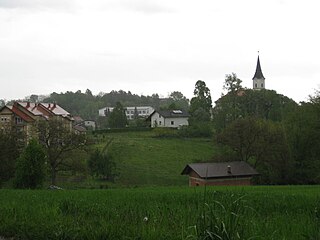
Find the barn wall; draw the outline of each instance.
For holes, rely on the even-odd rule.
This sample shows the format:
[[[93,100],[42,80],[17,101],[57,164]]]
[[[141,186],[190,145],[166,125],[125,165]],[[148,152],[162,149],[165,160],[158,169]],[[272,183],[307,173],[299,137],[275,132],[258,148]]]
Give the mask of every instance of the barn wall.
[[[212,180],[212,179],[207,180],[192,176],[190,176],[189,179],[189,186],[231,186],[240,186],[251,185],[251,178],[238,178],[216,179]]]

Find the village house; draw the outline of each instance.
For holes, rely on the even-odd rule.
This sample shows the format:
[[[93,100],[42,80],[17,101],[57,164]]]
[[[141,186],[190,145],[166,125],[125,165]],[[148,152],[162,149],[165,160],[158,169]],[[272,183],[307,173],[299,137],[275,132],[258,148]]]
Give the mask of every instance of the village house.
[[[158,127],[179,128],[183,126],[188,126],[188,123],[189,113],[185,111],[181,110],[155,110],[148,118],[148,119],[151,123],[151,127],[153,128]]]
[[[62,122],[65,128],[72,130],[73,124],[72,126],[73,119],[71,115],[65,110],[56,103],[41,103],[19,102],[14,102],[12,106],[7,105],[0,108],[0,129],[3,129],[14,126],[21,130],[26,135],[27,139],[31,138],[34,135],[33,130],[33,126],[36,121],[40,120],[44,120],[57,119]]]
[[[208,185],[206,186],[233,185],[251,185],[251,180],[253,176],[259,175],[259,173],[248,164],[243,161],[236,161],[232,162],[208,163],[196,163],[188,164],[183,170],[181,174],[184,175],[189,175],[189,186],[201,186]]]

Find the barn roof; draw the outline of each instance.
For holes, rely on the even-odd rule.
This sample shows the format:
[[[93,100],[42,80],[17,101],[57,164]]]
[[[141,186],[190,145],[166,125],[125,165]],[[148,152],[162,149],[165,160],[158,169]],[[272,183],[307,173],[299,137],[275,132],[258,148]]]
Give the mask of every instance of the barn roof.
[[[250,176],[259,175],[259,173],[253,168],[250,165],[243,161],[233,161],[235,162],[231,162],[209,163],[196,163],[188,164],[184,169],[181,174],[184,175],[188,175],[192,170],[198,174],[201,178],[220,178],[231,177]]]

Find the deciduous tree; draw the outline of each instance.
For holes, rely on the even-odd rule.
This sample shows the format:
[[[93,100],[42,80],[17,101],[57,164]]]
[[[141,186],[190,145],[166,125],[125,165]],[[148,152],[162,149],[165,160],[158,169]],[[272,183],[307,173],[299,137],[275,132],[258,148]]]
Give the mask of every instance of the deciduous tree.
[[[124,128],[127,124],[127,118],[125,112],[125,110],[120,102],[117,102],[116,106],[110,114],[108,120],[109,126],[113,128]]]
[[[190,105],[190,109],[189,111],[191,116],[189,120],[190,125],[195,124],[201,122],[209,122],[211,114],[212,102],[210,91],[208,87],[206,85],[204,81],[200,80],[198,80],[195,85],[194,96],[191,100]]]
[[[20,156],[17,161],[15,177],[15,187],[20,188],[29,188],[33,189],[41,186],[45,178],[46,172],[45,165],[46,155],[44,150],[42,146],[34,139],[32,139],[27,146]]]
[[[44,146],[47,156],[47,160],[51,173],[51,181],[54,186],[56,183],[56,177],[58,172],[62,169],[69,166],[67,163],[67,154],[74,150],[78,149],[82,149],[86,143],[86,139],[85,135],[77,134],[71,129],[67,126],[64,125],[63,121],[56,119],[51,119],[49,120],[42,120],[37,123],[36,127],[39,137],[40,143]]]

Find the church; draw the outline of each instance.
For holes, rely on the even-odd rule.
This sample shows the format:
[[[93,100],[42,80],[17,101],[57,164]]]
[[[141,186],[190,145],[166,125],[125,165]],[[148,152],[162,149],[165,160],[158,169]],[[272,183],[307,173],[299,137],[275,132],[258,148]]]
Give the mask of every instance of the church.
[[[253,82],[253,88],[254,90],[258,90],[265,89],[265,79],[262,72],[260,63],[259,54],[258,57],[256,69],[254,77],[252,78]]]

